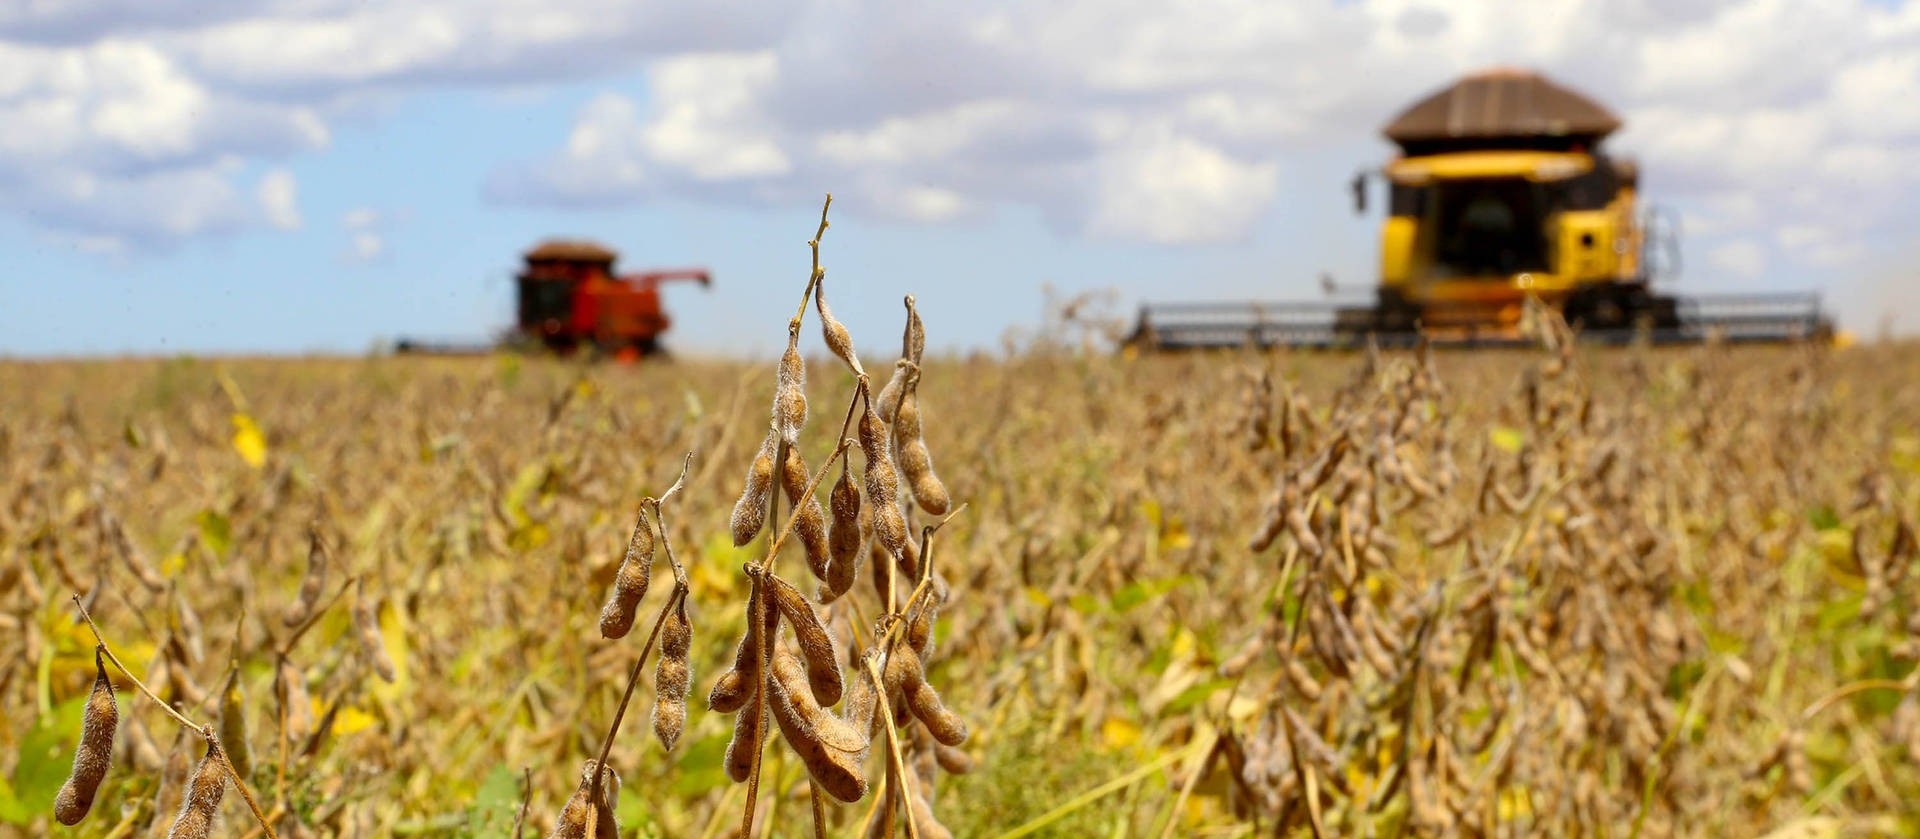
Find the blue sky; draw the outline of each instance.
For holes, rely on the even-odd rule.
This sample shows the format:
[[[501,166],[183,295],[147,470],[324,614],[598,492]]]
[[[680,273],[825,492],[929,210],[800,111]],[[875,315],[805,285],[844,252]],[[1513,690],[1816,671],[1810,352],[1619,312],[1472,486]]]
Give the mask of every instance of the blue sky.
[[[1685,217],[1687,266],[1679,290],[1822,288],[1849,327],[1871,334],[1888,313],[1907,332],[1920,322],[1920,96],[1920,8],[1910,2],[1553,2],[1527,5],[1423,2],[972,4],[965,13],[876,2],[784,2],[716,18],[708,4],[553,0],[265,0],[61,0],[0,7],[0,242],[0,356],[357,351],[399,336],[482,340],[507,323],[516,254],[544,235],[590,236],[622,250],[624,267],[708,265],[714,286],[671,288],[672,346],[695,352],[771,353],[807,267],[806,246],[823,192],[837,193],[825,254],[831,301],[859,338],[883,348],[897,332],[900,293],[921,299],[935,345],[992,349],[1007,332],[1039,325],[1047,286],[1066,294],[1100,290],[1122,316],[1142,299],[1313,298],[1322,270],[1355,285],[1371,278],[1376,217],[1352,216],[1344,181],[1389,151],[1373,132],[1399,108],[1471,68],[1504,63],[1537,67],[1618,107],[1629,124],[1615,145],[1642,159],[1649,196]]]

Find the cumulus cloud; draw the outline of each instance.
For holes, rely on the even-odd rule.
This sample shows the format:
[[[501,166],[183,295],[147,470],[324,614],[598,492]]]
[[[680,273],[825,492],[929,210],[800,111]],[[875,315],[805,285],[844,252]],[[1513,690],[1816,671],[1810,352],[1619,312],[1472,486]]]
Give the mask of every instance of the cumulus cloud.
[[[1108,238],[1166,243],[1228,241],[1242,235],[1261,211],[1268,207],[1277,189],[1277,164],[1238,161],[1214,147],[1190,138],[1166,134],[1122,147],[1102,155],[1096,165],[1096,183],[1090,195],[1092,214],[1084,227],[1089,233]]]
[[[1857,220],[1818,242],[1780,243],[1783,259],[1833,267],[1858,256],[1845,240],[1894,227],[1920,178],[1920,71],[1920,4],[1760,0],[1738,3],[1583,0],[1553,4],[1442,4],[1413,0],[1279,4],[1234,0],[1191,3],[996,3],[951,9],[871,1],[810,10],[763,50],[658,62],[617,122],[589,107],[563,149],[501,170],[496,197],[565,205],[651,200],[663,195],[731,202],[778,203],[811,198],[821,184],[836,184],[852,210],[941,223],[1013,205],[1031,206],[1068,234],[1167,243],[1231,241],[1243,237],[1288,187],[1288,161],[1344,149],[1357,166],[1377,161],[1386,151],[1373,132],[1399,108],[1464,71],[1499,62],[1537,67],[1616,106],[1630,126],[1614,145],[1644,159],[1651,195],[1678,208],[1707,264],[1744,277],[1766,271],[1772,230],[1843,206]],[[593,177],[595,172],[646,172],[645,178]],[[582,129],[597,140],[583,154]]]
[[[0,203],[36,225],[97,251],[122,252],[203,235],[231,233],[248,225],[259,214],[259,207],[234,185],[239,174],[230,163],[183,168],[170,168],[104,178],[84,171],[58,169],[13,174],[13,189],[0,194]]]
[[[234,180],[295,155],[323,151],[346,102],[365,96],[428,97],[438,90],[604,79],[605,89],[583,106],[545,154],[499,164],[484,189],[497,202],[589,207],[671,199],[753,206],[809,202],[831,185],[850,210],[929,224],[977,219],[1007,207],[1033,208],[1062,234],[1176,244],[1241,240],[1301,177],[1300,160],[1376,164],[1387,151],[1374,132],[1397,109],[1462,72],[1494,63],[1536,67],[1617,107],[1629,125],[1614,145],[1643,159],[1648,194],[1677,208],[1705,265],[1740,274],[1784,264],[1842,266],[1862,256],[1848,242],[1905,231],[1920,178],[1920,0],[1580,0],[1525,4],[1415,0],[1111,2],[904,4],[879,0],[783,0],[727,15],[698,0],[422,0],[405,4],[331,0],[48,0],[0,6],[0,150],[0,181],[13,186],[5,207],[66,234],[139,240],[200,235],[286,221]],[[140,205],[159,182],[189,187],[191,214],[165,200]]]
[[[288,180],[276,175],[250,188],[248,172],[328,147],[334,122],[361,100],[384,96],[429,95],[439,88],[513,86],[596,77],[685,51],[762,45],[785,28],[793,7],[782,2],[756,5],[754,14],[714,14],[704,3],[682,0],[636,4],[619,0],[424,0],[403,4],[332,0],[38,0],[0,4],[0,125],[0,182],[9,188],[0,206],[59,237],[105,243],[101,249],[164,247],[195,236],[224,234],[253,227],[298,228]],[[161,184],[186,191],[179,202]]]
[[[636,200],[648,187],[647,157],[643,141],[643,123],[638,107],[627,97],[610,93],[597,96],[581,108],[570,130],[564,148],[545,161],[513,165],[495,173],[486,188],[488,196],[507,202],[585,206]]]
[[[1767,250],[1758,242],[1742,239],[1722,244],[1712,249],[1708,255],[1709,262],[1715,268],[1742,279],[1750,279],[1759,275],[1767,268]]]
[[[297,230],[303,225],[298,207],[297,183],[292,173],[282,169],[276,169],[262,177],[257,188],[256,195],[268,222],[274,227],[284,230]]]
[[[348,243],[343,256],[346,261],[356,264],[365,264],[379,261],[387,255],[387,227],[391,220],[390,215],[368,207],[361,207],[345,212],[342,217],[342,226],[348,234]]]

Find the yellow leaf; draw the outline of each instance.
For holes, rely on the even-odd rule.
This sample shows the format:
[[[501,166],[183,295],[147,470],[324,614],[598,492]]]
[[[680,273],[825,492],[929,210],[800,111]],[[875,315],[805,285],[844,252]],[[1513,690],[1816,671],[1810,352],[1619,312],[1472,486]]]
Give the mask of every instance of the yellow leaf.
[[[1504,822],[1511,822],[1530,817],[1533,813],[1529,792],[1524,787],[1508,787],[1500,792],[1496,808],[1498,819]]]
[[[1107,747],[1114,750],[1123,749],[1139,741],[1142,732],[1140,726],[1129,720],[1117,717],[1110,717],[1102,723],[1102,736]]]
[[[1172,517],[1164,529],[1159,540],[1159,548],[1163,551],[1175,550],[1187,548],[1192,545],[1192,539],[1182,520]]]
[[[335,735],[344,737],[364,730],[372,726],[376,720],[373,715],[356,707],[347,706],[342,708],[336,716],[333,725],[333,731]]]
[[[1516,453],[1521,449],[1525,442],[1523,433],[1519,429],[1503,426],[1496,426],[1489,431],[1490,442],[1497,448],[1509,453]]]
[[[380,680],[373,680],[372,691],[379,698],[389,701],[410,692],[409,634],[406,614],[387,602],[380,609],[378,619],[382,644],[394,665],[395,677],[391,683]]]
[[[1198,646],[1198,638],[1187,627],[1180,627],[1177,631],[1171,645],[1172,657],[1177,660],[1190,660],[1194,655]]]
[[[1920,474],[1920,437],[1909,435],[1899,435],[1892,440],[1890,461],[1894,467],[1910,473]]]
[[[1148,522],[1159,528],[1162,523],[1162,510],[1157,500],[1147,499],[1139,504],[1139,509]]]
[[[266,442],[263,434],[253,419],[245,412],[235,412],[231,418],[234,429],[232,444],[238,454],[252,467],[257,468],[264,466],[267,452]]]
[[[691,584],[696,590],[722,597],[731,596],[735,591],[740,574],[710,563],[695,563],[690,570]]]

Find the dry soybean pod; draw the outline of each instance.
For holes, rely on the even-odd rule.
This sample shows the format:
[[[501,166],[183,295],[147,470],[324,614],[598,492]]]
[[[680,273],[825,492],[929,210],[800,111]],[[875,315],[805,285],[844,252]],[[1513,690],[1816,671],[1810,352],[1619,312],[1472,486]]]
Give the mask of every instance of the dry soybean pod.
[[[901,392],[910,373],[915,365],[903,357],[896,362],[894,371],[887,382],[874,398],[875,407],[883,421],[891,423],[894,419],[895,409],[899,402]]]
[[[759,693],[766,680],[763,665],[767,645],[774,643],[780,613],[770,602],[762,574],[754,573],[752,577],[752,591],[750,595],[748,637],[741,652],[750,656],[745,660],[737,660],[735,672],[739,673],[744,699],[738,710],[733,737],[726,748],[725,763],[729,777],[737,783],[746,781],[753,771],[755,757],[763,740],[765,720],[765,703],[759,700]]]
[[[754,757],[762,740],[766,707],[758,699],[760,684],[749,684],[747,702],[740,708],[736,716],[734,732],[726,747],[725,760],[727,775],[736,783],[745,783],[752,774]]]
[[[908,644],[922,661],[931,654],[933,624],[937,617],[938,603],[930,599],[915,614],[908,623],[905,637]]]
[[[156,786],[147,835],[156,839],[166,836],[165,814],[177,811],[181,805],[187,784],[190,767],[190,753],[186,747],[192,735],[189,729],[182,727],[166,759]]]
[[[871,506],[874,534],[888,554],[896,558],[903,554],[907,540],[907,526],[898,498],[898,476],[889,454],[889,437],[887,428],[874,411],[872,404],[867,404],[859,422],[859,440],[865,460],[865,474],[866,504]]]
[[[692,629],[686,611],[686,599],[683,595],[675,600],[673,610],[662,629],[659,661],[656,666],[655,680],[656,698],[652,714],[653,729],[665,749],[671,751],[683,730],[687,714],[687,701],[691,683],[690,648]]]
[[[305,683],[305,675],[287,658],[281,655],[276,668],[275,688],[284,713],[286,732],[288,739],[295,742],[303,741],[313,732],[314,720],[311,699]]]
[[[895,648],[892,654],[898,665],[899,691],[915,717],[919,718],[937,742],[950,746],[959,746],[966,741],[968,734],[967,727],[958,715],[945,706],[938,693],[925,679],[924,663],[910,646],[902,645]]]
[[[206,752],[188,781],[186,793],[180,810],[167,835],[168,839],[207,839],[225,793],[227,778],[222,750],[209,732]]]
[[[366,579],[362,577],[357,583],[356,600],[353,611],[354,623],[361,645],[376,673],[385,681],[392,683],[397,677],[396,668],[385,646],[379,622],[377,604],[368,596]]]
[[[864,376],[865,372],[855,352],[849,332],[843,324],[834,317],[824,298],[824,278],[815,282],[814,299],[822,324],[823,339],[831,351],[850,367],[857,376]]]
[[[870,542],[871,580],[876,594],[884,598],[887,590],[887,568],[891,566],[900,579],[910,584],[920,576],[919,547],[916,541],[910,538],[903,543],[904,550],[896,557],[889,555],[885,549],[877,540]],[[945,588],[936,576],[936,593]]]
[[[912,294],[904,296],[903,303],[907,311],[906,326],[903,335],[902,357],[919,366],[923,361],[925,346],[925,335],[924,326],[917,310],[916,299]]]
[[[910,491],[923,510],[934,516],[944,515],[950,507],[951,497],[933,467],[930,452],[924,440],[922,424],[917,398],[917,387],[920,375],[917,370],[910,375],[901,395],[899,405],[895,412],[892,429],[895,460],[901,473],[906,477]]]
[[[600,801],[595,806],[589,807],[594,775],[599,765],[597,760],[590,759],[584,764],[581,780],[574,793],[564,805],[552,831],[548,835],[549,839],[584,839],[588,834],[589,812],[593,812],[596,837],[618,838],[618,828],[614,813],[620,780],[610,768],[602,772]]]
[[[779,432],[771,429],[750,466],[743,491],[733,508],[730,525],[735,547],[743,546],[752,541],[766,522],[775,469],[774,461]]]
[[[220,736],[229,763],[241,778],[251,776],[251,754],[248,745],[244,700],[241,693],[239,664],[236,660],[230,664],[228,676],[222,688],[220,711],[218,723]]]
[[[842,699],[843,682],[831,636],[810,603],[800,591],[777,576],[768,573],[767,578],[774,603],[786,623],[791,626],[806,664],[806,673],[814,700],[823,706],[833,706]]]
[[[853,803],[864,797],[868,785],[861,770],[870,736],[858,725],[839,719],[811,699],[811,691],[799,660],[788,650],[780,649],[774,659],[769,704],[783,737],[794,750],[819,786],[841,802]]]
[[[630,632],[636,616],[638,606],[646,594],[649,585],[654,549],[654,538],[651,525],[642,508],[639,513],[622,562],[617,571],[609,597],[603,608],[600,619],[600,631],[604,639],[621,639]]]
[[[181,594],[177,579],[171,587],[170,598],[173,609],[171,616],[173,622],[171,626],[177,629],[182,651],[188,655],[190,661],[196,662],[203,659],[205,646],[203,625],[188,600]]]
[[[748,607],[749,625],[738,644],[733,667],[716,680],[708,698],[708,709],[728,714],[738,710],[753,696],[753,688],[757,684],[761,658],[759,645],[762,638],[772,638],[779,612],[772,608],[760,609],[761,589],[757,582],[752,585]],[[760,615],[761,631],[756,634],[753,630],[755,614]]]
[[[804,361],[798,348],[799,335],[796,327],[789,335],[789,342],[779,364],[772,414],[774,428],[790,447],[798,445],[800,432],[807,419],[807,401],[804,393],[805,377]]]
[[[901,391],[906,387],[908,375],[916,373],[924,353],[924,328],[918,315],[914,297],[908,294],[903,301],[907,311],[907,319],[903,330],[901,357],[896,363],[896,368],[877,398],[879,414],[884,421],[891,423],[895,421],[895,411],[899,404]]]
[[[807,559],[809,569],[819,581],[826,582],[830,555],[825,514],[817,495],[807,495],[807,488],[811,482],[808,468],[798,447],[789,446],[780,474],[782,489],[793,508],[793,529],[801,539]]]
[[[957,747],[948,746],[936,741],[934,745],[934,756],[940,767],[949,774],[962,775],[971,772],[975,764],[973,758],[965,751]]]
[[[57,819],[62,825],[75,826],[88,814],[111,762],[113,742],[119,719],[119,713],[110,679],[107,675],[102,658],[103,647],[96,646],[96,679],[83,712],[82,729],[79,743],[75,751],[71,774],[56,796],[54,811]]]
[[[151,592],[161,591],[166,586],[166,581],[147,559],[146,555],[131,539],[120,522],[115,519],[115,540],[122,559],[142,585]]]
[[[842,474],[832,488],[829,495],[829,509],[828,546],[830,558],[826,583],[830,596],[822,599],[830,600],[845,594],[852,586],[856,576],[867,534],[863,533],[861,496],[850,477],[850,458],[842,458]]]
[[[919,786],[906,796],[910,812],[916,829],[922,839],[952,839],[952,832],[939,822],[932,811],[931,802],[927,799],[928,789],[924,786]]]
[[[309,546],[306,571],[296,600],[283,616],[283,623],[288,627],[297,627],[307,619],[319,602],[324,589],[328,564],[325,546],[318,529],[309,529]]]

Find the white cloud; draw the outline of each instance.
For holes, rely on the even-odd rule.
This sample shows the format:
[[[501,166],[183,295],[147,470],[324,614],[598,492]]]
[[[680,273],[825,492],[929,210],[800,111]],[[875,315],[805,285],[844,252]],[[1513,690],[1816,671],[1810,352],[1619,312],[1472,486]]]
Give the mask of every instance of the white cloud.
[[[277,180],[259,184],[255,202],[236,200],[244,173],[328,146],[331,121],[363,102],[428,93],[436,87],[513,87],[592,77],[689,50],[758,46],[785,28],[793,12],[786,3],[758,4],[754,14],[714,14],[704,3],[682,0],[636,4],[619,0],[424,0],[404,4],[333,0],[34,0],[0,4],[0,157],[1,207],[58,236],[110,239],[117,248],[166,246],[184,239],[263,226],[295,227]],[[155,183],[189,184],[189,198],[179,204],[152,187]]]
[[[932,222],[943,222],[963,217],[975,211],[975,205],[959,192],[951,189],[928,186],[909,186],[878,196],[885,210],[915,221]]]
[[[547,160],[506,169],[494,175],[487,192],[500,200],[536,203],[592,204],[628,200],[643,193],[648,184],[646,153],[641,143],[642,119],[635,102],[623,96],[609,93],[597,96],[581,108],[570,131],[564,149]]]
[[[281,230],[297,230],[303,225],[298,207],[297,182],[292,173],[281,168],[268,173],[260,179],[256,194],[270,224]]]
[[[1767,266],[1767,255],[1765,247],[1757,242],[1741,239],[1717,246],[1708,253],[1708,260],[1710,265],[1739,279],[1749,280],[1762,274]]]
[[[697,180],[717,181],[786,175],[793,167],[780,146],[756,120],[758,104],[778,78],[778,62],[771,52],[687,56],[662,62],[650,72],[652,92],[664,104],[641,130],[641,141],[648,154],[661,163],[682,170]]]
[[[368,207],[360,207],[348,211],[342,215],[342,225],[348,233],[348,246],[343,256],[349,263],[364,264],[379,261],[387,254],[387,228],[392,220],[391,215]]]
[[[1005,206],[1032,207],[1064,234],[1167,242],[1238,240],[1278,202],[1291,159],[1378,161],[1386,151],[1374,132],[1399,108],[1468,69],[1501,62],[1537,67],[1616,106],[1629,125],[1614,145],[1643,159],[1648,196],[1679,208],[1700,253],[1724,253],[1738,265],[1848,260],[1844,239],[1905,234],[1920,165],[1920,0],[1891,5],[1875,0],[1580,0],[1525,4],[1420,0],[1234,0],[917,4],[869,0],[782,0],[739,15],[693,0],[420,0],[406,4],[332,0],[44,0],[0,6],[0,206],[50,230],[144,245],[286,222],[265,200],[240,200],[237,178],[328,147],[332,124],[355,101],[432,96],[448,87],[505,90],[599,78],[608,82],[542,156],[499,166],[486,189],[497,200],[585,207],[671,198],[739,204],[788,204],[833,187],[852,210],[935,224],[979,217]],[[1788,247],[1774,232],[1836,211],[1850,214],[1829,244]],[[164,198],[159,182],[187,189],[184,203]]]
[[[620,125],[622,162],[648,175],[621,185],[579,178],[574,143],[543,161],[506,170],[535,201],[588,204],[644,200],[667,195],[736,203],[809,200],[819,184],[836,184],[852,209],[931,223],[973,216],[1010,204],[1035,207],[1062,232],[1173,243],[1236,240],[1275,203],[1288,159],[1345,150],[1357,167],[1385,153],[1374,132],[1397,110],[1465,70],[1500,62],[1536,67],[1615,106],[1629,123],[1615,147],[1643,158],[1650,198],[1679,208],[1700,254],[1842,206],[1866,215],[1855,235],[1886,234],[1901,195],[1920,185],[1920,101],[1905,93],[1920,85],[1920,2],[1893,9],[1872,2],[1579,0],[1556,4],[1438,3],[1416,0],[1275,4],[1249,0],[917,6],[853,0],[808,12],[763,50],[662,62],[649,76],[644,109]],[[1781,258],[1845,262],[1847,248],[1789,248]],[[1743,269],[1771,264],[1750,241],[1721,254]]]
[[[376,260],[385,253],[385,241],[381,234],[371,231],[358,231],[352,235],[350,252],[353,259],[360,262],[370,262]]]
[[[177,241],[195,236],[229,233],[244,227],[260,213],[257,205],[235,188],[233,165],[217,163],[189,168],[172,168],[106,178],[83,171],[57,168],[13,174],[17,189],[0,193],[0,205],[42,228],[69,240],[90,242],[94,250],[124,252],[160,242]]]
[[[1103,155],[1096,164],[1097,185],[1092,194],[1092,215],[1086,226],[1087,232],[1101,237],[1173,244],[1228,241],[1241,237],[1275,196],[1278,179],[1278,165],[1235,160],[1217,149],[1186,137],[1163,135]]]

